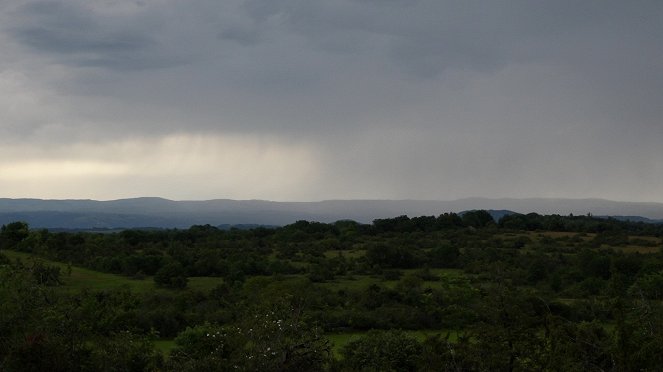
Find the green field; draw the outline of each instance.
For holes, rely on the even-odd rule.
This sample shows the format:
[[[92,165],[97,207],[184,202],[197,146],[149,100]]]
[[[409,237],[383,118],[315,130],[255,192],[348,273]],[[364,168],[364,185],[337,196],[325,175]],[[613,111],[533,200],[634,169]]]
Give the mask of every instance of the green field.
[[[487,212],[476,211],[466,219],[445,215],[438,219],[398,217],[376,221],[373,225],[329,224],[302,221],[272,230],[222,230],[209,226],[194,226],[186,230],[124,231],[116,234],[58,233],[31,229],[24,223],[7,224],[0,233],[0,314],[1,324],[0,370],[76,370],[83,362],[93,370],[106,370],[110,364],[118,370],[290,370],[292,366],[316,366],[312,370],[468,370],[586,370],[588,365],[597,370],[659,370],[663,353],[663,264],[662,247],[663,225],[647,225],[584,217],[521,215],[496,225]],[[38,368],[18,368],[38,360]]]
[[[152,278],[148,276],[143,279],[133,279],[125,276],[100,272],[42,258],[28,253],[5,250],[1,252],[12,260],[19,260],[28,266],[33,260],[40,260],[46,264],[56,266],[61,269],[61,274],[60,278],[63,283],[63,288],[74,290],[86,289],[101,290],[124,288],[128,287],[132,291],[139,293],[143,293],[156,290],[163,291],[168,291],[167,289],[157,288]],[[188,288],[196,290],[209,291],[218,285],[223,283],[223,279],[215,277],[188,277]],[[69,266],[71,269],[71,273],[69,273]]]
[[[381,276],[375,275],[350,275],[346,276],[340,276],[335,279],[320,284],[324,287],[334,291],[343,290],[362,290],[374,285],[379,285],[393,289],[399,281],[397,280],[384,280]],[[460,280],[464,280],[466,277],[462,270],[454,269],[434,269],[429,270],[431,274],[439,277],[439,280],[431,281],[425,281],[421,284],[425,287],[434,288],[438,288]],[[400,271],[402,277],[416,273],[418,269],[404,269]]]
[[[19,260],[28,266],[35,260],[40,260],[46,264],[56,266],[61,269],[61,278],[64,288],[71,290],[91,289],[96,290],[102,290],[126,288],[139,293],[144,293],[150,291],[168,291],[156,287],[151,276],[138,280],[119,275],[100,272],[41,258],[31,254],[22,252],[3,250],[3,254],[12,260]],[[331,290],[347,289],[351,290],[364,289],[373,284],[380,284],[393,288],[399,281],[385,281],[377,276],[358,275],[354,276],[343,277],[331,282],[321,284]],[[346,344],[363,336],[367,331],[356,331],[354,332],[342,332],[325,334],[330,340],[333,354],[337,359],[340,355],[340,351]],[[208,291],[223,283],[223,279],[215,277],[189,277],[188,288],[203,291]],[[460,278],[464,275],[461,270],[449,269],[431,269],[430,272],[440,277],[440,281],[433,281],[423,282],[427,286],[437,286],[446,281]],[[438,334],[444,337],[449,333],[449,340],[453,342],[457,340],[458,331],[419,330],[405,332],[421,341],[430,336]],[[155,348],[167,356],[175,346],[174,339],[160,339],[154,341]],[[416,270],[402,270],[403,275],[413,274]]]
[[[40,260],[49,265],[60,267],[61,271],[60,278],[66,288],[75,290],[84,289],[93,289],[100,290],[115,289],[124,287],[128,287],[133,291],[144,293],[142,292],[152,291],[156,289],[153,281],[148,277],[142,280],[137,280],[118,275],[100,272],[75,266],[49,260],[26,253],[13,251],[3,250],[3,254],[13,260],[21,260],[24,264],[28,265],[36,259]],[[69,275],[68,267],[72,268]]]
[[[154,345],[155,349],[167,356],[175,346],[175,343],[173,339],[161,339],[154,341]]]
[[[366,250],[329,250],[324,252],[325,257],[330,258],[342,256],[348,258],[356,258],[364,256],[366,252]]]
[[[37,259],[47,264],[61,267],[61,279],[66,288],[75,290],[86,289],[106,290],[126,287],[138,293],[144,293],[149,291],[166,290],[156,287],[151,277],[147,276],[143,279],[135,279],[120,275],[100,272],[42,258],[28,253],[4,250],[3,254],[13,260],[21,260],[25,265]],[[373,275],[356,275],[352,276],[343,276],[320,285],[334,291],[343,290],[363,290],[372,285],[383,285],[389,288],[394,288],[399,281],[395,280],[385,281],[381,277]],[[462,270],[452,269],[430,269],[431,274],[437,275],[441,280],[435,281],[425,281],[422,285],[432,288],[437,288],[465,277]],[[196,290],[208,291],[223,283],[223,279],[218,277],[188,277],[188,288]],[[414,273],[416,269],[401,270],[403,276]],[[71,267],[71,274],[68,273],[68,267]]]

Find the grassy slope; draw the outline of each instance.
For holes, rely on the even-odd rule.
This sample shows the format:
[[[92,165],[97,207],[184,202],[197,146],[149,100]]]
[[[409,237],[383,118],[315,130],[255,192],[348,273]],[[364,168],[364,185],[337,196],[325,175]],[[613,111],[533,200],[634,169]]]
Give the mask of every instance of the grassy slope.
[[[61,278],[65,288],[74,290],[87,289],[103,290],[127,287],[138,293],[144,293],[149,291],[162,290],[166,289],[157,289],[151,277],[147,277],[141,280],[133,279],[119,275],[100,272],[75,266],[71,266],[71,275],[68,275],[68,265],[64,263],[47,260],[27,253],[4,250],[1,252],[12,260],[20,259],[25,264],[29,264],[33,260],[38,259],[49,265],[54,265],[61,268]],[[212,277],[191,277],[189,280],[189,288],[199,290],[209,290],[213,288],[217,285],[223,283],[223,279]]]
[[[394,288],[399,280],[385,280],[381,277],[376,275],[350,275],[348,276],[341,276],[333,280],[320,284],[331,290],[336,291],[342,289],[358,290],[365,289],[374,284],[383,285],[389,288]],[[437,281],[427,281],[423,283],[423,287],[438,288],[450,282],[452,283],[456,280],[462,280],[466,277],[462,270],[456,269],[445,269],[431,268],[430,273],[437,276],[441,279]],[[418,270],[416,269],[404,269],[400,271],[403,276],[414,273]]]
[[[140,293],[157,290],[165,290],[156,288],[151,276],[139,281],[124,276],[100,272],[71,265],[71,275],[67,275],[67,264],[44,259],[27,253],[3,250],[3,254],[13,260],[19,259],[25,264],[29,265],[31,261],[38,259],[49,265],[54,265],[61,268],[61,278],[65,288],[74,290],[89,289],[101,290],[128,287],[133,291]],[[383,282],[381,278],[365,276],[359,276],[359,278],[347,280],[342,279],[336,282],[322,284],[334,289],[347,288],[365,288],[372,284],[383,283],[394,286],[397,281]],[[338,357],[342,348],[349,342],[362,336],[366,332],[354,332],[332,333],[327,335],[331,342],[334,355]],[[224,279],[209,277],[194,277],[189,279],[189,288],[201,290],[209,290],[222,283]],[[420,340],[435,334],[440,334],[444,337],[448,331],[422,330],[405,332]],[[167,355],[175,345],[172,339],[155,340],[155,348]],[[462,271],[450,269],[430,269],[434,273],[443,277],[452,278],[462,276]],[[458,335],[456,331],[450,331],[450,341],[455,341]],[[404,274],[415,270],[403,270]],[[435,282],[425,282],[434,285]]]

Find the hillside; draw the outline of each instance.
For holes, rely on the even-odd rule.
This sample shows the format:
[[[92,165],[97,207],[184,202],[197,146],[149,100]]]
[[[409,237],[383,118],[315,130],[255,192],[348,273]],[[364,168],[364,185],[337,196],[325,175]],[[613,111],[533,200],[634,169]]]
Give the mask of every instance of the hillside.
[[[472,198],[447,201],[401,200],[331,200],[315,202],[278,202],[258,200],[233,200],[223,199],[200,201],[177,201],[151,197],[107,201],[81,200],[0,199],[0,224],[18,220],[27,221],[32,227],[81,229],[92,228],[130,228],[141,227],[184,228],[195,224],[228,225],[243,224],[284,225],[300,220],[330,222],[346,219],[367,223],[377,218],[387,218],[405,214],[410,216],[437,215],[447,212],[459,212],[478,209],[511,211],[519,213],[559,214],[585,215],[589,213],[599,216],[628,216],[632,220],[654,222],[663,218],[663,203],[651,203],[621,202],[597,199],[500,199]]]

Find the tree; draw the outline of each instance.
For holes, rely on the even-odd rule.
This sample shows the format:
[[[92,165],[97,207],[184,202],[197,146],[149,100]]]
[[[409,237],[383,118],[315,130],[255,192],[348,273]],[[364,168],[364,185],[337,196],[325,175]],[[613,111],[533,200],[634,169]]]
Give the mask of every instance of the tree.
[[[30,270],[33,277],[38,284],[42,285],[53,286],[62,284],[60,280],[60,276],[61,272],[60,267],[45,264],[40,260],[35,260]]]
[[[416,371],[418,359],[421,354],[423,349],[421,343],[414,338],[399,330],[391,330],[385,331],[373,330],[368,332],[365,336],[350,342],[342,349],[341,353],[343,356],[343,366],[349,370],[356,371]]]
[[[148,337],[134,334],[128,331],[113,333],[107,337],[100,338],[97,344],[92,348],[91,355],[91,363],[94,369],[102,371],[129,371],[134,372],[160,370],[159,365],[163,363],[163,359],[160,353],[155,350],[153,342]]]
[[[176,348],[171,352],[170,362],[172,370],[183,371],[218,370],[264,371],[321,371],[329,361],[329,344],[327,339],[295,309],[291,308],[287,301],[261,307],[252,312],[248,312],[237,322],[229,326],[221,326],[208,323],[189,328],[179,334],[175,340]]]
[[[461,218],[457,214],[453,213],[444,213],[437,217],[436,224],[439,229],[452,229],[459,228],[463,226],[463,222]]]
[[[537,297],[533,297],[511,285],[505,278],[504,268],[497,267],[497,272],[493,274],[492,280],[494,284],[489,287],[480,308],[481,320],[468,330],[467,334],[473,341],[474,359],[480,362],[485,370],[512,371],[517,370],[540,370],[545,363],[545,342],[539,334],[546,309],[545,303]]]
[[[154,277],[154,280],[157,285],[158,286],[177,289],[181,289],[186,288],[188,280],[184,269],[182,265],[178,262],[172,262],[167,264],[157,271]]]
[[[461,218],[465,226],[479,228],[484,227],[490,224],[495,222],[491,215],[487,211],[483,210],[476,210],[472,211],[468,211],[464,213]]]
[[[0,249],[12,249],[16,247],[21,241],[28,237],[29,233],[29,225],[25,222],[13,222],[6,225],[3,225],[0,229]]]
[[[412,250],[406,247],[389,244],[378,244],[369,247],[365,255],[367,262],[371,265],[375,265],[381,268],[410,268],[415,266],[417,262],[417,258],[413,255]]]
[[[663,271],[658,271],[660,272],[650,273],[641,277],[630,287],[629,292],[632,296],[650,299],[659,300],[663,299]]]
[[[458,247],[444,244],[444,245],[438,246],[432,249],[429,254],[429,261],[431,266],[437,268],[452,268],[457,267],[458,261],[460,254]]]

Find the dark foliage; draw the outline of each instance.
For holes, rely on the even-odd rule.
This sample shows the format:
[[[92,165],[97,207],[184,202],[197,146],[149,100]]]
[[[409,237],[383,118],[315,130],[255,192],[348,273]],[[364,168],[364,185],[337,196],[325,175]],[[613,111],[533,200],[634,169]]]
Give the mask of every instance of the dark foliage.
[[[0,371],[274,370],[390,370],[463,371],[486,370],[598,371],[657,370],[663,363],[663,283],[662,226],[580,216],[506,215],[496,223],[486,211],[472,211],[462,214],[381,219],[367,225],[345,220],[331,224],[303,221],[275,229],[222,230],[206,224],[183,230],[131,230],[105,234],[32,230],[23,222],[7,224],[0,231],[0,267]],[[152,276],[156,289],[136,294],[128,289],[75,291],[68,285],[67,264],[142,280]],[[325,333],[365,332],[340,349],[342,358],[334,359]],[[187,285],[190,277],[217,277],[218,286],[203,290]],[[152,341],[159,338],[175,339],[175,348],[168,358],[156,351]],[[24,262],[9,259],[15,250],[41,258]],[[411,331],[425,331],[429,336],[415,336]],[[45,260],[66,263],[58,266]]]

